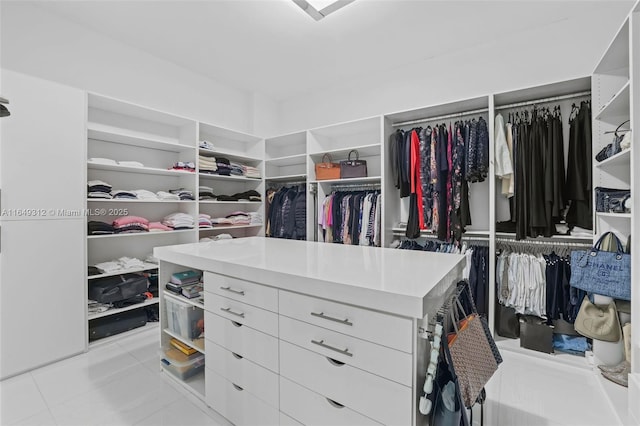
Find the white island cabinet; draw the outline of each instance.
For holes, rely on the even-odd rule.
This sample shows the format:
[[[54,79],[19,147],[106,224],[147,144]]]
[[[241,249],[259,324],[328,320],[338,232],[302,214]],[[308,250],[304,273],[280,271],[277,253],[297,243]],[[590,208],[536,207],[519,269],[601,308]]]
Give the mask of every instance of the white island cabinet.
[[[155,248],[154,254],[160,261],[160,284],[164,285],[173,273],[191,269],[202,271],[204,279],[204,304],[194,304],[204,311],[204,345],[193,345],[198,351],[205,354],[205,365],[201,373],[182,382],[216,411],[236,425],[298,424],[315,425],[421,425],[428,420],[417,411],[426,369],[426,343],[419,331],[441,305],[446,293],[462,278],[465,256],[447,254],[253,237]],[[163,299],[177,297],[161,291],[161,316],[165,315]],[[161,318],[162,326],[166,326],[167,318]],[[163,335],[164,346],[169,337]]]

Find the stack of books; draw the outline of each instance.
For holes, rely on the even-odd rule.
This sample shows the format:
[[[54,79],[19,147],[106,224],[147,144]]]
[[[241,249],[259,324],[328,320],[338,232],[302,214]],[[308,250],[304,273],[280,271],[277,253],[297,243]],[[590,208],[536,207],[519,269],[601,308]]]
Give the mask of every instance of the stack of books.
[[[199,297],[203,289],[201,281],[202,275],[201,271],[188,270],[172,274],[170,280],[166,285],[166,289],[172,292],[191,299],[192,298]]]

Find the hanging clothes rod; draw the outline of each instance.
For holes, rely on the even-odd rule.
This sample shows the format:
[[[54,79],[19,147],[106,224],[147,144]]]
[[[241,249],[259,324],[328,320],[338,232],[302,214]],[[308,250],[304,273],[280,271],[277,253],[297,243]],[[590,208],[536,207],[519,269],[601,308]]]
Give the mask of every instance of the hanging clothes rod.
[[[589,96],[591,95],[591,91],[584,91],[571,94],[557,96],[545,98],[538,99],[529,101],[518,102],[505,105],[497,106],[493,109],[497,111],[500,110],[509,109],[538,104],[570,99],[582,97]]]
[[[292,185],[290,186],[301,185],[306,185],[307,181],[305,180],[302,180],[298,181],[271,181],[268,185],[269,187],[278,186],[283,187],[281,186],[285,186]]]
[[[572,242],[564,240],[529,240],[531,239],[523,240],[518,240],[506,238],[495,238],[495,242],[508,244],[515,245],[529,245],[560,246],[583,247],[592,247],[592,243],[580,242]]]
[[[474,110],[457,113],[455,113],[433,117],[401,122],[393,123],[392,126],[395,127],[402,127],[410,125],[428,122],[435,121],[445,120],[445,119],[462,117],[465,116],[481,114],[481,113],[488,112],[488,108],[483,108]]]
[[[364,189],[381,189],[381,183],[364,183],[362,184],[335,184],[331,186],[332,191],[340,190],[344,189],[354,191]]]

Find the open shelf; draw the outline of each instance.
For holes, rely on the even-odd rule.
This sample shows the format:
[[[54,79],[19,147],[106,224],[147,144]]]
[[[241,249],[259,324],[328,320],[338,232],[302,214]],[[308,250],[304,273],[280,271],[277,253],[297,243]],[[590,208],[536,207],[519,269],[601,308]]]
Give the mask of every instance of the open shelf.
[[[630,152],[631,154],[631,148],[622,151],[600,162],[596,162],[595,165],[598,168],[604,168],[621,166],[626,167],[630,166],[631,157]]]
[[[178,176],[193,175],[194,172],[183,171],[179,170],[144,167],[138,167],[124,166],[117,164],[104,164],[87,161],[88,169],[132,173],[145,174],[169,176]]]
[[[606,103],[596,115],[594,119],[614,125],[618,125],[630,118],[630,82],[628,81],[613,97],[610,101]]]
[[[306,174],[293,174],[291,175],[276,176],[270,177],[266,177],[265,180],[272,181],[280,181],[284,182],[288,181],[305,180],[306,180],[307,176]]]
[[[163,366],[162,362],[160,362],[164,375],[175,383],[184,387],[190,390],[204,400],[205,392],[205,371],[202,372],[196,375],[184,380],[182,380],[169,371]]]
[[[109,316],[117,314],[122,312],[129,311],[152,305],[157,305],[159,302],[159,298],[155,298],[145,300],[144,302],[122,308],[114,308],[100,313],[92,314],[88,314],[88,320],[92,320],[95,319]]]
[[[231,181],[235,181],[254,182],[258,183],[262,181],[262,178],[251,178],[243,176],[232,176],[234,175],[229,176],[213,174],[203,173],[199,173],[199,177],[206,179],[214,180]]]
[[[165,297],[188,304],[201,309],[205,309],[204,304],[200,302],[201,298],[200,297],[191,299],[173,293],[167,290],[162,290]],[[191,346],[193,344],[187,341],[182,338],[174,336],[169,330],[165,330],[167,333],[172,335],[172,337],[176,337],[179,340],[183,341]]]
[[[596,216],[599,217],[610,218],[631,219],[631,213],[620,213],[600,212],[596,212]]]
[[[94,347],[106,344],[112,343],[126,337],[151,330],[159,329],[159,322],[147,322],[146,326],[139,327],[120,333],[104,338],[89,342],[89,347]]]
[[[341,157],[347,158],[349,152],[353,150],[357,150],[360,157],[364,157],[381,155],[381,144],[377,143],[375,144],[371,144],[349,147],[345,148],[333,149],[324,151],[311,153],[310,156],[315,160],[320,161],[325,154],[330,154],[333,158],[334,162],[335,161],[343,158]]]
[[[185,344],[203,354],[205,354],[205,350],[194,344],[195,343],[191,340],[185,339],[184,338],[168,329],[163,329],[163,332],[168,335]]]
[[[316,183],[321,184],[325,183],[340,184],[346,184],[369,183],[379,183],[382,177],[379,176],[371,176],[373,177],[351,178],[338,179],[318,180],[312,180],[308,183]]]
[[[226,158],[230,160],[230,161],[242,163],[247,162],[254,163],[258,163],[262,161],[262,159],[254,157],[248,156],[244,156],[222,150],[211,150],[203,148],[199,148],[199,154],[216,157],[218,156]]]
[[[556,240],[563,241],[573,241],[580,242],[585,241],[590,242],[593,240],[593,236],[583,236],[561,235],[554,235],[550,237],[528,237],[522,241],[529,241],[533,242],[538,241],[552,241]],[[501,232],[496,232],[495,236],[498,238],[506,238],[515,240],[515,233]]]
[[[594,72],[596,74],[601,74],[623,76],[629,76],[630,61],[629,52],[629,20],[625,20],[614,38],[599,61]]]
[[[268,164],[278,166],[284,166],[302,164],[306,164],[306,154],[298,154],[286,156],[265,160]]]
[[[87,137],[90,139],[140,147],[166,151],[175,152],[192,151],[196,146],[189,146],[179,143],[177,139],[159,136],[103,124],[99,123],[89,122],[87,125]]]
[[[182,233],[186,233],[193,232],[193,229],[186,229],[184,230],[163,231],[151,232],[146,232],[124,233],[117,234],[95,235],[88,235],[87,238],[90,239],[103,239],[125,237],[136,237],[158,235],[166,235]]]
[[[87,277],[89,281],[90,280],[107,277],[124,274],[142,272],[158,268],[158,264],[148,263],[145,262],[142,268],[122,269],[117,271],[106,273],[94,275],[90,275]]]

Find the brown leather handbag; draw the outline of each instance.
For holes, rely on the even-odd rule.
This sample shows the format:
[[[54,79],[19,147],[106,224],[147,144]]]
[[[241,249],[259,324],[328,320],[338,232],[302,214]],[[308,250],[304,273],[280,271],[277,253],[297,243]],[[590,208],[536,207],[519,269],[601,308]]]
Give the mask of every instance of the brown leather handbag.
[[[327,153],[322,156],[322,162],[315,164],[316,180],[321,180],[340,179],[340,163],[334,163],[330,154]],[[329,161],[325,161],[326,158]]]

